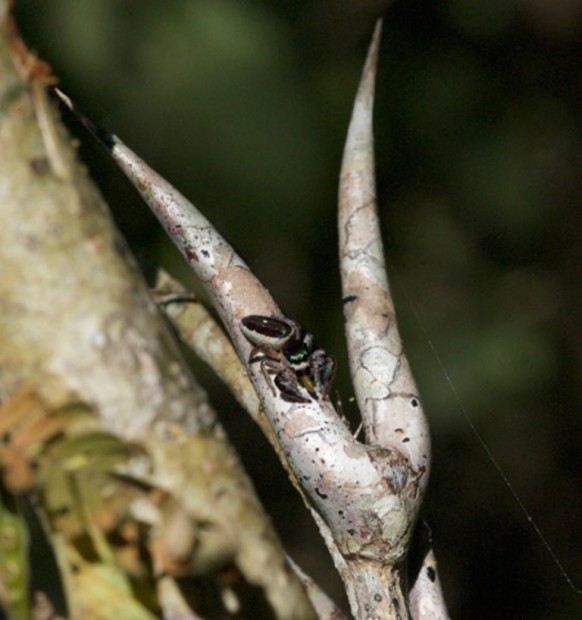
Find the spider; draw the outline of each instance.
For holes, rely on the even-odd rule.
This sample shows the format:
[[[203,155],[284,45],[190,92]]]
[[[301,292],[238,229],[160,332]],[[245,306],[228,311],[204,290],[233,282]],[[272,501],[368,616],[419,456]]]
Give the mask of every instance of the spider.
[[[275,386],[279,389],[282,399],[293,403],[310,403],[310,398],[316,400],[321,397],[327,397],[335,371],[335,359],[327,354],[321,349],[314,349],[313,337],[304,331],[300,324],[293,320],[255,315],[250,315],[241,320],[241,330],[249,342],[254,345],[249,358],[249,363],[260,362],[262,373],[275,395]]]

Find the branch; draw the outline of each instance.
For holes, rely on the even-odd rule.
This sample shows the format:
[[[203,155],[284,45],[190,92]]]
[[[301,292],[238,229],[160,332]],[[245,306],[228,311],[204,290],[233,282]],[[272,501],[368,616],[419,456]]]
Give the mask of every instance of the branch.
[[[260,403],[240,360],[227,336],[204,305],[198,301],[194,295],[165,271],[159,270],[153,294],[154,298],[161,309],[177,330],[182,341],[204,362],[210,367],[229,389],[240,404],[260,427],[268,437],[271,433],[271,429],[260,407]]]
[[[407,551],[414,524],[428,481],[430,461],[430,438],[427,422],[398,331],[394,306],[387,278],[376,197],[372,123],[375,80],[382,22],[378,21],[370,47],[353,110],[345,147],[340,177],[338,219],[340,260],[346,334],[353,383],[361,415],[367,442],[390,455],[393,476],[398,476],[398,483],[393,485],[383,516],[386,523],[390,523],[391,553],[386,557],[376,556],[379,564],[370,566],[370,581],[384,579],[383,571],[392,574]],[[404,600],[399,598],[382,607],[384,614],[390,613],[397,617],[402,611]]]
[[[317,511],[331,531],[333,543],[343,555],[390,554],[390,541],[385,541],[382,520],[376,513],[376,507],[382,514],[386,505],[374,507],[380,492],[391,493],[390,484],[398,485],[399,473],[394,474],[394,480],[386,480],[385,468],[390,466],[390,455],[356,442],[325,394],[306,403],[290,403],[266,381],[260,365],[249,363],[253,348],[241,329],[240,322],[245,316],[254,315],[282,317],[281,312],[267,290],[206,218],[183,196],[126,146],[117,136],[95,129],[85,116],[81,119],[101,141],[156,215],[210,295],[247,367],[249,373],[285,456]],[[74,110],[72,102],[61,94],[61,98]]]
[[[6,412],[17,410],[14,425],[0,443],[1,482],[7,483],[6,454],[17,454],[21,468],[33,481],[18,488],[20,493],[42,499],[43,510],[48,507],[54,480],[70,479],[84,499],[70,499],[66,520],[61,512],[46,510],[46,523],[63,572],[72,617],[91,618],[98,609],[86,584],[98,582],[91,576],[114,577],[120,596],[99,597],[120,606],[122,597],[145,618],[151,613],[136,599],[117,549],[110,549],[94,520],[105,515],[117,541],[121,539],[130,524],[135,535],[127,544],[137,574],[149,584],[152,564],[157,570],[168,557],[183,568],[193,593],[201,576],[232,603],[242,604],[232,589],[217,578],[228,567],[230,578],[261,592],[277,618],[315,618],[315,614],[298,579],[290,569],[271,524],[264,513],[202,390],[194,382],[97,190],[86,176],[44,90],[53,80],[47,67],[30,54],[17,36],[6,0],[0,0],[0,204],[3,225],[0,230],[0,392]],[[127,443],[139,444],[141,457],[124,459],[124,474],[105,465],[99,472],[80,447],[89,437],[79,428],[90,419],[92,446],[101,443],[122,453]],[[97,561],[87,560],[77,549],[79,530],[69,528],[72,520],[102,554]],[[187,535],[176,548],[163,524],[169,513]],[[75,436],[66,412],[81,400],[84,411]],[[160,525],[137,516],[137,504],[148,508]],[[92,509],[93,501],[119,503],[98,515]],[[16,393],[30,394],[27,402],[36,404],[18,409]],[[152,590],[151,600],[165,608],[161,585],[156,598]],[[146,567],[142,566],[144,549],[152,554]]]
[[[403,618],[408,615],[397,568],[406,553],[420,503],[427,483],[430,454],[428,428],[397,330],[393,303],[389,292],[375,202],[371,120],[374,79],[381,26],[377,27],[369,52],[348,135],[341,175],[339,217],[343,288],[352,371],[368,444],[356,442],[328,399],[329,356],[310,347],[310,340],[299,324],[284,317],[269,292],[199,210],[115,136],[96,128],[63,93],[56,92],[102,143],[151,208],[206,289],[246,367],[285,458],[309,499],[311,510],[347,588],[353,614],[359,618]]]

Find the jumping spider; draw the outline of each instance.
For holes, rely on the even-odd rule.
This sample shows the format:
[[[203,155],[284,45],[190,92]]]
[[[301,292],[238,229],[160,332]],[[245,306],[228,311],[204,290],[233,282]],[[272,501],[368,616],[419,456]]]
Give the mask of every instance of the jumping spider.
[[[294,403],[310,403],[310,398],[316,400],[321,397],[327,397],[335,371],[335,359],[327,354],[321,349],[314,349],[313,337],[304,331],[300,324],[293,320],[255,315],[251,315],[241,319],[241,330],[249,342],[254,345],[249,358],[249,363],[260,362],[261,371],[272,391],[275,395],[275,386],[279,389],[283,400]]]

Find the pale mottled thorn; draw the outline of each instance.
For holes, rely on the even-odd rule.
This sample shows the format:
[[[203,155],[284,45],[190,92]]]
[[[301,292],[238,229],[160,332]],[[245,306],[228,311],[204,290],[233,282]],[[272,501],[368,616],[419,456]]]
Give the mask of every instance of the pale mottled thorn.
[[[378,20],[372,37],[355,100],[344,151],[344,155],[340,177],[340,218],[343,212],[347,217],[355,206],[366,206],[372,201],[375,210],[376,192],[373,129],[373,112],[376,74],[381,36],[382,20]],[[345,204],[344,198],[350,200],[349,204]]]
[[[430,447],[427,423],[423,413],[420,398],[404,353],[396,322],[395,309],[388,282],[376,199],[373,127],[373,104],[381,27],[379,21],[375,29],[355,101],[345,146],[340,178],[338,221],[340,258],[346,332],[353,383],[368,443],[397,450],[407,458],[412,468],[411,474],[418,478],[421,490],[425,487],[428,476]]]
[[[195,206],[137,155],[123,143],[120,138],[94,124],[67,95],[55,87],[54,92],[82,123],[107,149],[113,159],[127,177],[156,216],[193,271],[202,282],[236,343],[245,352],[250,347],[238,329],[238,320],[247,314],[279,315],[280,311],[268,292],[250,271],[244,262]]]
[[[427,552],[414,585],[409,594],[409,609],[412,620],[449,620],[449,616],[445,603],[437,568],[437,563],[434,553],[432,549]]]
[[[54,86],[53,91],[61,101],[77,118],[89,131],[96,138],[110,151],[116,141],[116,137],[94,124],[72,100],[71,98],[58,88]]]

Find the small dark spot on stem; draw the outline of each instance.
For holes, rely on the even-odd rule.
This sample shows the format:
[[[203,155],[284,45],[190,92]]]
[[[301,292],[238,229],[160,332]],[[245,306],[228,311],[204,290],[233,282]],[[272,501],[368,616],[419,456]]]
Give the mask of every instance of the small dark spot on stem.
[[[414,398],[411,401],[411,406],[414,407],[418,407],[419,405],[418,399]]]
[[[357,296],[355,295],[348,295],[342,299],[342,303],[345,304],[353,302],[353,301],[357,300]]]
[[[374,601],[378,603],[380,603],[382,600],[382,596],[378,593],[374,595]]]
[[[111,151],[114,147],[116,145],[116,141],[115,136],[108,132],[100,128],[94,126],[94,131],[96,136],[104,145],[107,149]]]
[[[323,499],[327,499],[328,497],[328,495],[319,491],[319,490],[316,486],[315,490],[316,494],[321,498]]]
[[[436,579],[436,573],[435,569],[431,566],[428,566],[426,572],[427,572],[427,576],[430,581],[434,583]]]
[[[210,255],[208,251],[204,249],[202,251],[201,249],[201,253],[205,258],[209,258]]]
[[[49,162],[47,158],[43,156],[30,160],[29,165],[32,172],[36,175],[41,176],[47,174],[50,170],[50,166]]]

